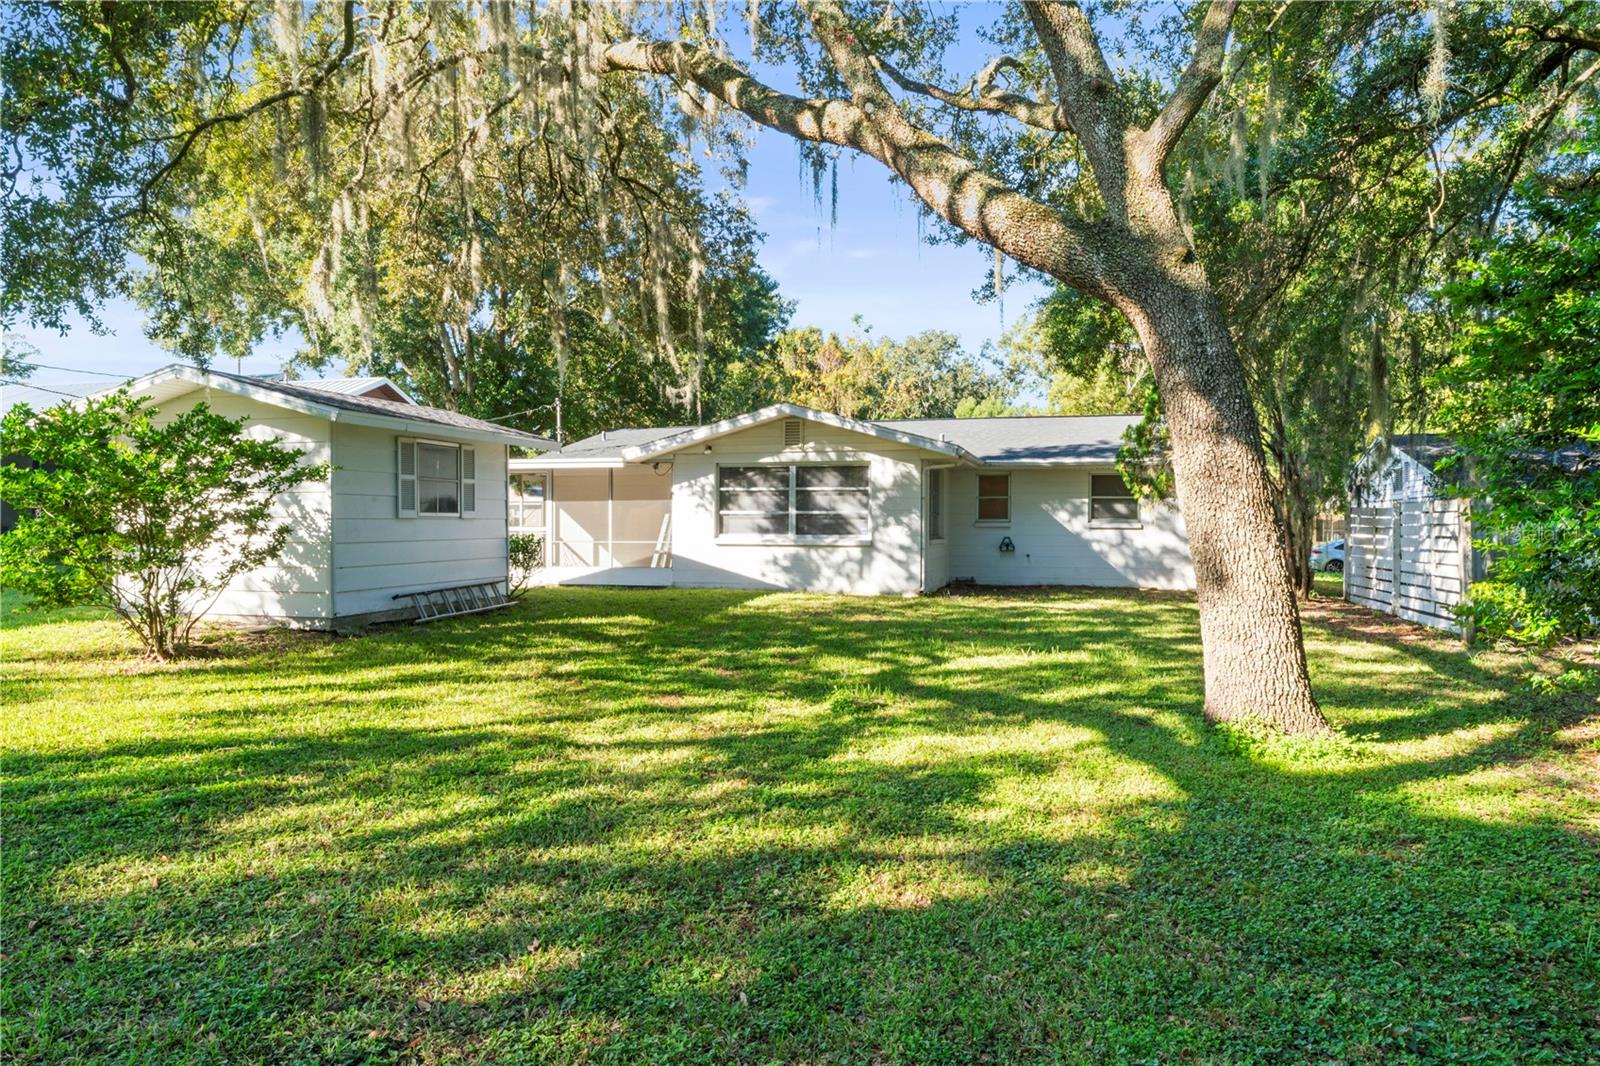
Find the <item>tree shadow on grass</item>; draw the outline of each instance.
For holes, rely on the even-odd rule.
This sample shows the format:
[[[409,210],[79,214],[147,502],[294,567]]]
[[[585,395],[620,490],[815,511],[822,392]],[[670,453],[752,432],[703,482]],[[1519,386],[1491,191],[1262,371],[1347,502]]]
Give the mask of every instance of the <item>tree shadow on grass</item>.
[[[1542,745],[1554,723],[1529,714],[1513,683],[1366,639],[1347,660],[1317,663],[1330,714],[1383,699],[1359,742],[1303,749],[1203,729],[1193,610],[1186,602],[1098,594],[904,603],[723,594],[647,597],[585,591],[547,596],[511,615],[346,642],[271,663],[196,663],[184,683],[205,696],[197,729],[73,750],[16,751],[6,758],[8,949],[8,1047],[26,1057],[363,1060],[1004,1062],[1151,1059],[1582,1059],[1599,1034],[1593,912],[1600,887],[1594,844],[1557,815],[1475,783]],[[1407,743],[1478,727],[1489,732],[1430,746]]]

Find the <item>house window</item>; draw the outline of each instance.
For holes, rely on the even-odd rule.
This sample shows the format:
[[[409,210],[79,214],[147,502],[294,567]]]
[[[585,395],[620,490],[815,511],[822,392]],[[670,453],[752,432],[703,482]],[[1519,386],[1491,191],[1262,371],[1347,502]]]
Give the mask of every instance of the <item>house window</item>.
[[[1140,523],[1138,500],[1120,475],[1097,475],[1091,475],[1090,498],[1090,518],[1092,524],[1135,526]]]
[[[942,540],[944,536],[944,470],[930,470],[928,474],[928,534],[930,540]]]
[[[869,502],[868,469],[865,465],[832,466],[806,465],[719,466],[717,535],[813,538],[862,537],[869,533]]]
[[[419,513],[433,515],[454,515],[460,513],[460,447],[419,442],[417,446],[417,489]]]
[[[517,474],[512,476],[510,484],[509,517],[510,528],[517,531],[542,530],[546,526],[545,510],[547,483],[545,474]]]
[[[476,449],[466,446],[398,437],[397,511],[400,517],[433,516],[470,516],[476,512]]]
[[[978,476],[978,521],[983,522],[1009,522],[1010,516],[1009,475],[1005,474]]]

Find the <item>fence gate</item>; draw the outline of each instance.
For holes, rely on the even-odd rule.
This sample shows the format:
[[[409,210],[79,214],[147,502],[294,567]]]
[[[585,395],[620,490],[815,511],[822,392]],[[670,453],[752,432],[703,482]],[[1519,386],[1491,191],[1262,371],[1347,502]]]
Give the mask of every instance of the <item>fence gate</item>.
[[[1460,499],[1404,500],[1372,507],[1357,507],[1350,509],[1344,577],[1346,598],[1352,602],[1432,627],[1459,632],[1454,610],[1463,598],[1466,585],[1471,579],[1471,545],[1467,514]]]

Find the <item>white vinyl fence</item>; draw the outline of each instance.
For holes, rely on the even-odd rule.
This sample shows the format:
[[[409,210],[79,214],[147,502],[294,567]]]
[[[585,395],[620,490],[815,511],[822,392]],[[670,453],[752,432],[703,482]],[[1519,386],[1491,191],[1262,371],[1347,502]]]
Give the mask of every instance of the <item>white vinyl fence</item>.
[[[1459,632],[1454,610],[1472,577],[1472,560],[1468,517],[1460,499],[1439,498],[1403,501],[1350,509],[1344,577],[1346,598],[1355,603],[1428,626]]]

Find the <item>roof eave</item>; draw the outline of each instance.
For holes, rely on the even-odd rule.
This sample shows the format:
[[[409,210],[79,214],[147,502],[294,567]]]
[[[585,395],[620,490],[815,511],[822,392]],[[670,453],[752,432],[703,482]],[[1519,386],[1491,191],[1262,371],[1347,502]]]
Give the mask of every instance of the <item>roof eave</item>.
[[[255,386],[232,378],[220,377],[194,367],[170,365],[111,389],[107,389],[93,395],[106,395],[125,388],[132,394],[148,392],[169,381],[184,381],[198,388],[206,388],[241,396],[273,406],[326,418],[330,421],[383,429],[392,429],[419,436],[445,437],[479,443],[497,443],[533,448],[557,448],[555,441],[514,431],[496,431],[451,425],[371,412],[361,412],[309,400],[263,386]]]

